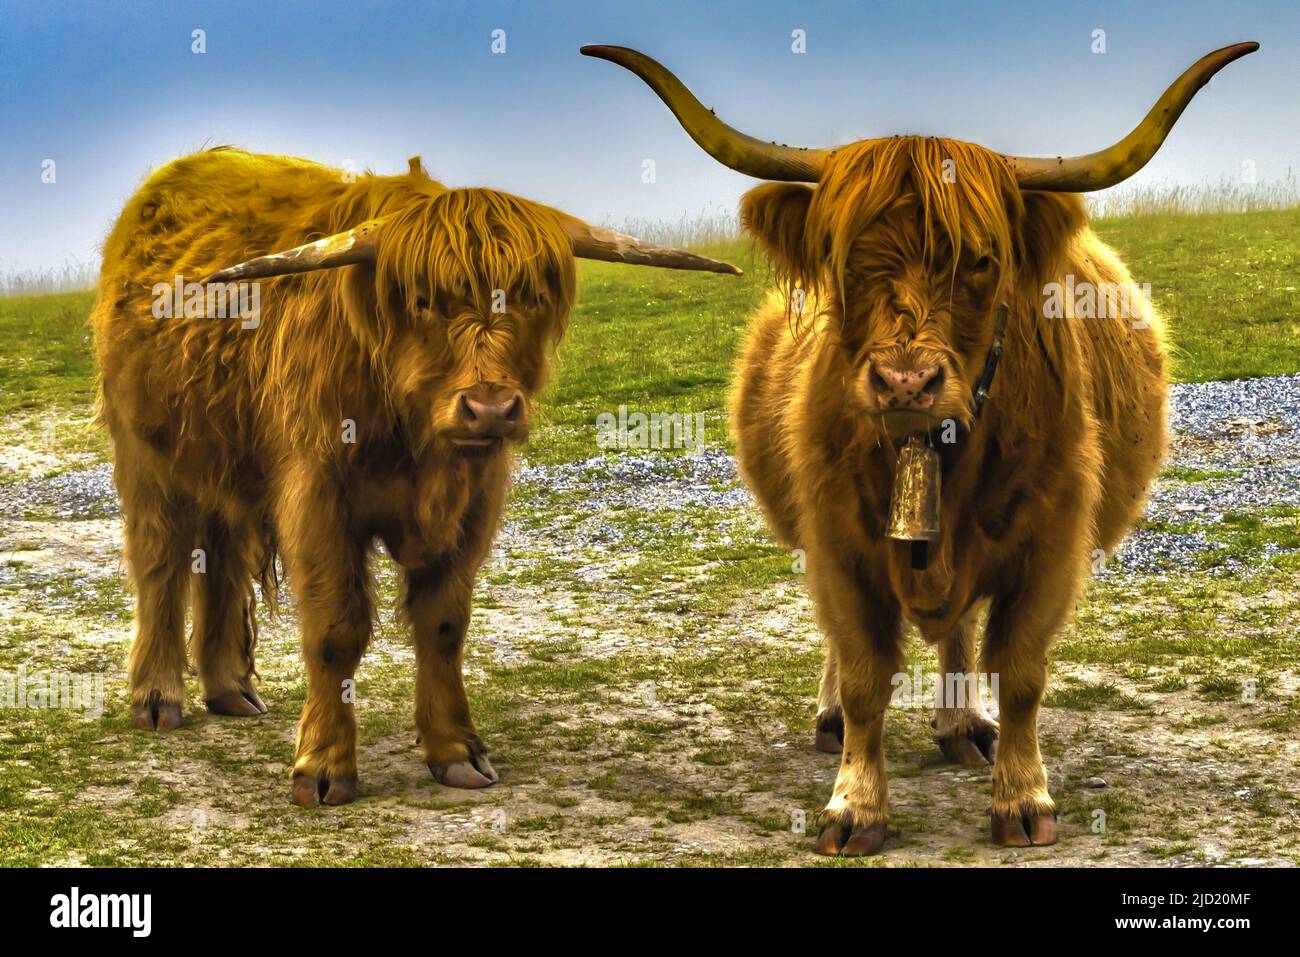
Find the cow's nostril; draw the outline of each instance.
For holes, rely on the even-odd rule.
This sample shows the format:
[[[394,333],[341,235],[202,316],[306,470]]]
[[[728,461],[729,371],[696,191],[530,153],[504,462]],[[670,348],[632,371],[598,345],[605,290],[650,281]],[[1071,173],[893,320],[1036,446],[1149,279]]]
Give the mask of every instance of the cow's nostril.
[[[925,383],[921,393],[934,396],[941,390],[945,380],[945,371],[940,367],[930,377]]]
[[[887,395],[893,391],[892,387],[880,372],[877,366],[873,363],[869,370],[869,382],[872,390],[878,395]]]
[[[523,411],[523,402],[521,394],[516,392],[510,401],[503,415],[504,420],[510,423],[516,423],[521,419]]]
[[[467,424],[471,425],[475,423],[478,417],[471,402],[466,395],[462,394],[459,398],[457,411],[460,418]]]

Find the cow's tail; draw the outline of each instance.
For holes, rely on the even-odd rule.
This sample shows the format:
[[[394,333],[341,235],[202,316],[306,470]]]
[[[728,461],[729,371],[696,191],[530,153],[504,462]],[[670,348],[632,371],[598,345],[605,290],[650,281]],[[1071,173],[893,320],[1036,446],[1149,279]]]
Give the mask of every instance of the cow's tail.
[[[261,593],[262,599],[267,605],[273,616],[278,613],[281,579],[281,569],[275,531],[268,525],[264,530],[261,562],[254,574],[253,579]]]

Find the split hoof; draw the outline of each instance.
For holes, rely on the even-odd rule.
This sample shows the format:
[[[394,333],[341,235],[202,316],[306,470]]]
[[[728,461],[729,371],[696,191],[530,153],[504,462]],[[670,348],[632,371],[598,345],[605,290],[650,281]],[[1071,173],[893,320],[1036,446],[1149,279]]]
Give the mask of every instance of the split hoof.
[[[991,815],[991,832],[993,843],[998,846],[1009,847],[1048,846],[1055,844],[1058,838],[1056,815],[1052,812],[1025,814]]]
[[[157,731],[173,730],[181,725],[181,706],[177,704],[171,704],[152,701],[133,707],[132,726],[140,730]]]
[[[267,713],[269,709],[256,690],[250,687],[242,690],[243,696],[258,709],[260,713]]]
[[[444,764],[429,762],[428,766],[435,779],[444,786],[469,789],[488,787],[497,782],[500,778],[485,754],[474,755],[472,751],[470,758]]]
[[[951,762],[969,766],[992,765],[996,760],[998,733],[996,726],[990,725],[982,725],[964,733],[957,733],[936,738],[941,751],[946,759]]]
[[[997,761],[997,724],[985,719],[979,719],[967,727],[936,737],[935,741],[945,758],[957,765],[977,766],[982,765],[991,765]],[[936,727],[938,722],[931,722],[931,727]]]
[[[817,750],[826,753],[841,753],[843,748],[844,726],[842,711],[838,706],[823,711],[817,716],[815,746]]]
[[[816,848],[817,853],[828,856],[861,857],[878,855],[883,848],[886,834],[886,826],[884,822],[878,822],[862,827],[855,828],[850,832],[846,826],[838,822],[830,822],[823,827],[818,837]]]
[[[326,779],[303,774],[293,777],[291,802],[302,807],[313,807],[317,805],[335,806],[350,803],[356,799],[357,783],[355,779],[346,778]]]
[[[268,708],[256,692],[250,689],[232,689],[214,698],[207,699],[206,704],[210,713],[226,716],[254,716],[266,713]]]

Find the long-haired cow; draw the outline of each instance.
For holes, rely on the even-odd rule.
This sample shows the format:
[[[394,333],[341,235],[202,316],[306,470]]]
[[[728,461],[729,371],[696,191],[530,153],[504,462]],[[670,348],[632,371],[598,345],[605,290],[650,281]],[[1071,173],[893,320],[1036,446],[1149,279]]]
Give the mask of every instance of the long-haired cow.
[[[1138,516],[1165,446],[1165,346],[1160,322],[1114,253],[1090,230],[1078,193],[1108,187],[1135,173],[1154,154],[1196,91],[1224,65],[1258,48],[1246,42],[1210,53],[1179,77],[1131,135],[1106,150],[1076,158],[1029,159],[1002,155],[966,142],[909,136],[863,141],[827,151],[760,142],[722,123],[661,65],[630,49],[601,46],[582,50],[634,71],[661,97],[700,146],[730,168],[770,181],[745,195],[741,219],[774,261],[783,288],[754,321],[732,403],[739,463],[778,536],[806,552],[808,580],[828,649],[819,702],[818,746],[843,753],[817,845],[823,854],[874,855],[885,841],[887,786],[882,745],[885,709],[897,687],[905,622],[938,647],[943,694],[935,718],[939,743],[950,760],[993,763],[992,837],[1001,845],[1052,844],[1058,828],[1036,737],[1049,645],[1078,598],[1096,548],[1109,552]],[[987,606],[982,671],[997,681],[1000,726],[961,692],[974,672],[977,616]]]
[[[115,478],[122,501],[127,558],[138,601],[128,675],[136,727],[163,730],[180,724],[187,659],[184,635],[187,596],[193,596],[192,653],[209,711],[253,716],[266,710],[254,686],[254,578],[271,587],[280,554],[300,615],[309,689],[297,736],[292,795],[299,805],[346,803],[356,792],[355,725],[349,687],[370,634],[373,611],[367,552],[379,539],[400,568],[404,610],[413,627],[417,669],[415,721],[428,765],[439,782],[457,787],[484,787],[497,779],[471,718],[460,671],[473,582],[499,521],[510,470],[509,443],[525,436],[530,405],[547,372],[549,348],[561,337],[575,296],[575,257],[737,273],[735,267],[593,227],[552,208],[488,189],[449,189],[429,178],[415,158],[407,175],[352,177],[315,163],[221,148],[179,159],[152,175],[128,203],[107,242],[93,323],[100,370],[101,414],[115,445]]]

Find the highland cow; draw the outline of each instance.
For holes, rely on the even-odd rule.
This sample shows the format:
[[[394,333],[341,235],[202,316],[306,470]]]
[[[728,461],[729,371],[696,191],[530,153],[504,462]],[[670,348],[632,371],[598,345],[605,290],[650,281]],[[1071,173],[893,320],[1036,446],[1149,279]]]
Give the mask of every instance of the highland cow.
[[[1108,187],[1133,174],[1150,159],[1197,90],[1220,68],[1258,47],[1246,42],[1208,54],[1176,80],[1134,132],[1111,148],[1079,158],[1020,159],[949,139],[908,136],[864,141],[827,151],[764,143],[724,124],[660,64],[630,49],[602,46],[582,49],[634,71],[661,97],[700,146],[730,168],[768,180],[742,200],[742,222],[773,260],[782,287],[756,317],[739,367],[732,414],[739,464],[779,538],[805,551],[808,582],[828,648],[819,704],[817,746],[843,753],[816,847],[824,854],[865,855],[880,852],[886,835],[887,787],[882,741],[885,710],[901,665],[906,624],[938,647],[941,673],[974,673],[976,628],[985,609],[983,671],[997,677],[998,722],[975,700],[936,709],[937,740],[949,760],[992,764],[991,831],[997,845],[1054,844],[1058,827],[1038,744],[1037,721],[1052,639],[1070,615],[1096,554],[1109,554],[1140,513],[1166,442],[1166,349],[1160,319],[1143,297],[1121,298],[1133,283],[1118,257],[1092,231],[1077,193]],[[1049,316],[1042,307],[1048,290],[1067,282],[1103,292],[1107,308]]]
[[[211,713],[251,717],[267,710],[254,685],[255,579],[271,590],[280,558],[300,616],[308,689],[296,744],[291,798],[300,805],[341,804],[356,796],[356,731],[349,689],[372,629],[370,551],[380,541],[399,568],[403,608],[413,630],[417,675],[415,722],[427,764],[439,783],[459,787],[484,787],[498,780],[471,717],[461,673],[473,582],[497,528],[511,470],[509,445],[526,437],[531,406],[574,302],[576,257],[735,273],[735,267],[587,225],[555,209],[489,189],[450,189],[432,180],[414,158],[406,175],[356,177],[307,161],[218,148],[177,160],[151,176],[129,202],[107,241],[93,324],[100,372],[100,417],[111,433],[129,569],[136,595],[135,633],[128,664],[135,727],[167,731],[181,723],[187,596],[192,597],[192,657]],[[205,293],[215,287],[237,315],[212,314]],[[236,295],[250,281],[259,296]]]

